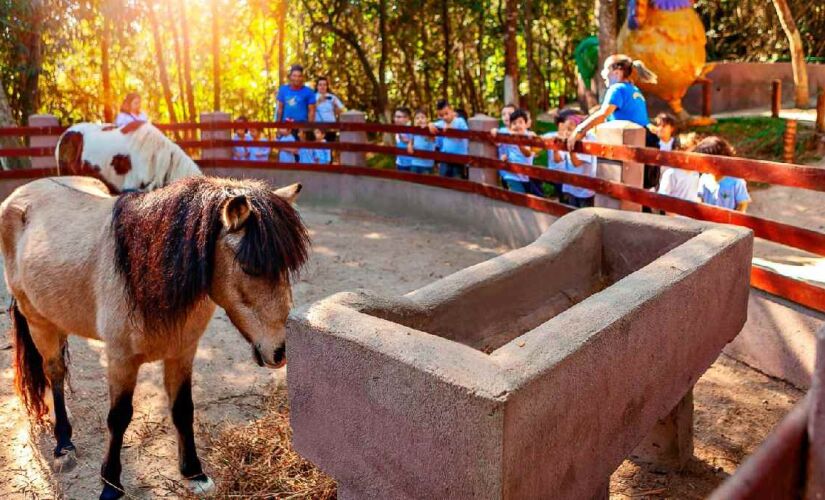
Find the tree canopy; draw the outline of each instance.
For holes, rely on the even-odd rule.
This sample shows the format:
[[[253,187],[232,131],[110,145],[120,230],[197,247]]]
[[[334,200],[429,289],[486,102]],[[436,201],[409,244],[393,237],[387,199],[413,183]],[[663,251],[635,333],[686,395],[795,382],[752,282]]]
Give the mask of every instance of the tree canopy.
[[[470,112],[492,112],[503,99],[507,22],[516,22],[519,92],[534,111],[554,106],[562,96],[570,100],[576,96],[576,68],[574,52],[580,41],[599,32],[593,0],[233,0],[0,0],[0,81],[16,121],[34,112],[51,112],[65,122],[106,119],[127,92],[139,91],[148,114],[156,121],[193,120],[192,114],[212,110],[218,98],[223,111],[256,119],[272,119],[275,87],[285,78],[284,68],[293,63],[304,64],[309,81],[324,74],[348,107],[366,110],[373,119],[386,119],[393,105],[429,106],[444,95]],[[787,43],[771,3],[760,0],[700,0],[695,4],[707,27],[709,59],[771,61],[789,57]],[[825,57],[825,21],[825,7],[819,2],[789,0],[809,57]],[[517,1],[518,14],[513,21],[506,12]],[[619,20],[624,21],[624,2],[619,1]],[[219,67],[213,64],[217,52]]]

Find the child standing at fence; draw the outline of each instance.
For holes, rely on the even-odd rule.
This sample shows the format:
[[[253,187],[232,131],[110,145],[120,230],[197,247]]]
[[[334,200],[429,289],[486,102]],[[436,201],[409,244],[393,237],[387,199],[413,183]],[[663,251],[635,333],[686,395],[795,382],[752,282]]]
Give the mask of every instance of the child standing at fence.
[[[690,201],[698,201],[699,172],[664,166],[662,171],[658,189],[658,193]],[[677,122],[675,117],[668,113],[660,113],[654,120],[654,131],[658,137],[660,151],[676,151],[681,149],[680,139],[677,135]]]
[[[239,128],[234,131],[232,139],[235,141],[247,141],[252,140],[251,135],[248,128]],[[233,146],[232,158],[236,160],[244,160],[248,159],[248,152],[246,146]],[[245,124],[248,120],[245,116],[241,116],[235,121],[240,125]]]
[[[277,146],[275,147],[279,150],[278,161],[282,163],[295,163],[298,152],[297,148],[291,148],[285,145]],[[289,129],[281,128],[277,130],[277,137],[276,141],[279,143],[284,143],[295,142],[295,138]]]
[[[595,156],[569,151],[565,153],[558,151],[554,151],[554,161],[564,160],[564,171],[571,173],[593,177],[597,177],[597,160]],[[595,191],[571,184],[563,184],[561,188],[561,202],[579,208],[594,206]],[[559,119],[558,137],[566,141],[574,134],[578,123],[578,116],[573,112],[563,114]],[[592,132],[587,132],[582,140],[584,142],[595,142],[596,138]]]
[[[447,100],[443,99],[437,102],[437,109],[439,120],[429,124],[429,129],[432,134],[436,134],[440,130],[455,130],[464,131],[468,130],[467,122],[462,118],[458,116]],[[440,149],[442,153],[451,154],[464,155],[468,155],[468,139],[449,137],[440,137]],[[446,177],[467,178],[466,166],[462,163],[456,161],[452,162],[444,162],[439,165],[439,174]]]
[[[409,153],[416,151],[433,152],[436,146],[436,142],[435,138],[427,135],[413,135],[407,147]],[[410,168],[413,173],[422,174],[432,174],[435,160],[415,157],[411,157],[411,164]],[[417,109],[414,115],[414,125],[417,127],[425,128],[430,120],[425,109]]]
[[[264,146],[247,146],[247,151],[248,159],[254,161],[268,161],[271,149],[270,147]],[[257,128],[250,129],[251,141],[267,141],[267,139],[262,136],[261,129]]]
[[[512,144],[500,144],[499,149],[502,153],[499,159],[511,163],[521,165],[532,165],[535,152],[533,147],[524,145]],[[542,192],[537,192],[536,187],[531,181],[529,176],[504,170],[499,171],[503,184],[511,191],[521,193],[529,193],[541,196]],[[531,137],[536,135],[528,130],[530,118],[525,110],[517,109],[509,116],[509,134],[517,136]]]
[[[331,164],[331,149],[314,149],[314,155],[315,163],[320,164]],[[315,129],[313,133],[316,141],[322,143],[328,142],[327,135],[329,135],[320,129]]]
[[[394,125],[405,126],[410,126],[411,113],[410,109],[405,107],[400,107],[395,109],[393,119]],[[406,150],[412,139],[411,134],[401,133],[397,133],[395,136],[396,148],[402,149]],[[411,169],[412,158],[398,155],[396,158],[396,166],[399,171],[409,172]]]
[[[740,178],[726,176],[719,179],[712,173],[707,173],[702,175],[700,179],[699,192],[700,198],[704,203],[745,213],[751,200],[748,192],[746,181]],[[717,136],[710,136],[699,142],[691,151],[697,153],[724,156],[735,156],[735,150],[727,141]]]
[[[557,128],[557,132],[549,132],[541,136],[546,139],[563,138],[569,137],[575,128],[581,121],[582,117],[573,110],[567,109],[558,112],[554,119]],[[567,164],[569,155],[567,151],[556,149],[549,149],[547,156],[549,170],[566,171]],[[561,200],[563,196],[562,183],[552,183],[555,196]]]
[[[303,164],[329,164],[331,161],[331,154],[329,149],[309,148],[301,148],[299,151],[299,161]],[[313,136],[314,142],[323,143],[327,142],[325,133],[319,129],[315,129],[313,132]]]

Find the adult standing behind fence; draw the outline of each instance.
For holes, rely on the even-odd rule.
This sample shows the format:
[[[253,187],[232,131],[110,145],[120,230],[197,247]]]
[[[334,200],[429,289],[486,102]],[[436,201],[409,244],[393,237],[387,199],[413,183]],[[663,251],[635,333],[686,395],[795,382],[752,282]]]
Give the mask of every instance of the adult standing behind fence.
[[[316,109],[316,93],[304,83],[303,67],[297,64],[290,67],[288,76],[289,83],[280,86],[277,96],[277,102],[276,121],[311,122],[315,121]],[[298,140],[299,136],[298,130],[293,130],[292,135]]]
[[[119,127],[136,121],[147,122],[148,118],[146,114],[141,111],[141,98],[139,94],[133,92],[128,94],[127,94],[121,106],[118,114],[115,120],[115,125]]]
[[[639,60],[634,60],[627,55],[617,54],[606,58],[601,75],[608,87],[601,107],[576,127],[568,139],[568,148],[572,150],[576,142],[584,137],[587,132],[596,126],[606,121],[625,120],[635,123],[645,128],[646,134],[646,147],[658,147],[658,138],[649,128],[650,121],[645,98],[641,90],[633,83],[633,79],[646,83],[656,83],[658,77],[653,73]],[[645,189],[658,186],[659,178],[659,166],[645,165],[644,184]]]
[[[316,81],[315,91],[316,95],[315,121],[319,123],[333,123],[338,121],[340,114],[346,110],[341,100],[330,91],[328,78],[324,77],[319,77]],[[334,142],[338,136],[334,130],[326,130],[324,139],[328,142]]]

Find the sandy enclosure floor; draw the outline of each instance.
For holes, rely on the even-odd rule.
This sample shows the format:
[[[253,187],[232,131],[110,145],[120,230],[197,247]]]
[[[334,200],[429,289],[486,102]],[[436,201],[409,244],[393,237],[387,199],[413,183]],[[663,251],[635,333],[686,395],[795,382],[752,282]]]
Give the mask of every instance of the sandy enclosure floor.
[[[312,261],[294,288],[295,304],[302,305],[339,291],[363,287],[386,293],[405,293],[458,270],[507,251],[492,240],[417,221],[384,218],[367,212],[303,207],[301,211],[313,235]],[[696,418],[696,457],[685,471],[674,473],[625,462],[611,479],[611,498],[642,497],[701,498],[734,470],[744,457],[753,451],[802,393],[723,357],[701,379],[695,390]],[[47,467],[53,445],[50,433],[33,438],[12,388],[11,355],[6,336],[0,343],[0,498],[96,498],[99,492],[99,469],[105,443],[107,402],[102,344],[75,338],[71,339],[73,392],[68,397],[80,463],[73,472],[54,476]],[[201,342],[196,361],[194,387],[198,441],[203,442],[209,429],[246,423],[260,417],[265,411],[262,397],[284,383],[284,370],[269,371],[254,365],[249,348],[219,310]],[[178,479],[175,437],[167,412],[159,365],[144,365],[135,397],[135,416],[125,438],[123,482],[130,498],[173,497]],[[9,301],[5,286],[1,286],[0,297],[5,305]],[[8,328],[6,316],[1,317],[0,328]]]

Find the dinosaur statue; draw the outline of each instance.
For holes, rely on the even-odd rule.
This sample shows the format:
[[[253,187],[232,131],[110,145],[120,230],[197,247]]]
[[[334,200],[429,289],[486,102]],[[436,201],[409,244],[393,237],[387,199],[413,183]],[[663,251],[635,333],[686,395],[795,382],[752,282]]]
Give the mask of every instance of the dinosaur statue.
[[[706,39],[705,30],[701,20],[693,8],[694,0],[629,0],[627,20],[621,29],[617,41],[618,51],[640,60],[658,76],[658,84],[637,83],[642,90],[658,97],[668,103],[680,122],[692,125],[704,125],[714,122],[710,117],[693,117],[682,107],[682,99],[690,86],[696,81],[704,78],[714,66],[706,64]]]

